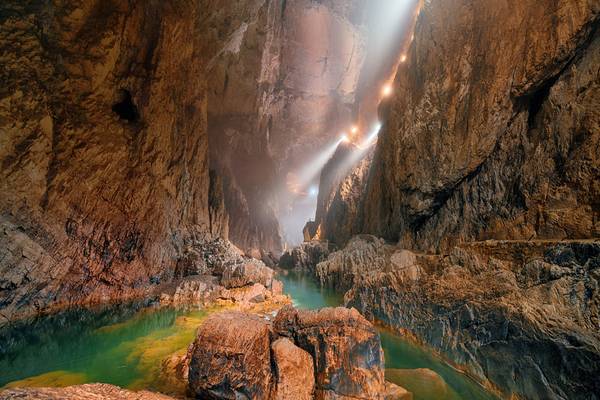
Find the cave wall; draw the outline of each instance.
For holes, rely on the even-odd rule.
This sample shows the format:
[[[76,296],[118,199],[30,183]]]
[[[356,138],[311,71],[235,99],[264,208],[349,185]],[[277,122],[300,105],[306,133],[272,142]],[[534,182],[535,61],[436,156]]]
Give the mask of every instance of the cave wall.
[[[405,64],[401,64],[394,82],[394,95],[380,106],[380,116],[384,124],[369,175],[358,203],[361,210],[343,234],[328,239],[342,241],[356,233],[372,233],[410,248],[439,251],[460,242],[490,239],[554,239],[599,237],[600,233],[600,161],[598,157],[600,134],[600,109],[598,32],[600,5],[592,0],[493,2],[466,0],[455,2],[432,0],[424,2],[416,24],[414,39]],[[341,212],[339,207],[329,212]]]
[[[203,41],[210,22],[205,19],[214,2],[180,1],[175,2],[149,1],[141,2],[93,0],[33,1],[4,1],[0,6],[0,132],[0,313],[6,319],[68,304],[93,303],[139,296],[171,277],[177,260],[191,240],[204,240],[216,235],[226,235],[223,208],[218,186],[211,186],[208,165],[206,67],[218,44]]]
[[[350,124],[355,94],[364,57],[365,19],[366,5],[358,1],[343,2],[335,1],[318,2],[303,0],[285,2],[272,0],[237,3],[219,2],[224,24],[232,27],[232,31],[224,32],[216,24],[209,39],[227,43],[210,64],[211,78],[208,83],[208,109],[211,167],[224,177],[224,193],[230,218],[229,229],[231,240],[246,251],[263,250],[280,253],[285,238],[277,219],[285,214],[294,200],[286,188],[287,174],[296,172],[327,144],[336,138],[342,128]]]

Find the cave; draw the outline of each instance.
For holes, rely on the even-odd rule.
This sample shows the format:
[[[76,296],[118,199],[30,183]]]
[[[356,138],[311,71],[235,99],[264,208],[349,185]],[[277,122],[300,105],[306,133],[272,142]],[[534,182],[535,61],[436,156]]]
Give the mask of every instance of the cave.
[[[600,28],[600,9],[594,0],[529,0],[506,2],[479,0],[265,0],[163,2],[80,0],[5,0],[0,6],[0,394],[0,399],[114,399],[393,400],[600,399]]]
[[[130,122],[136,122],[140,119],[138,110],[136,106],[133,102],[131,93],[128,90],[122,89],[119,92],[119,100],[112,106],[112,110],[122,119],[126,120]]]

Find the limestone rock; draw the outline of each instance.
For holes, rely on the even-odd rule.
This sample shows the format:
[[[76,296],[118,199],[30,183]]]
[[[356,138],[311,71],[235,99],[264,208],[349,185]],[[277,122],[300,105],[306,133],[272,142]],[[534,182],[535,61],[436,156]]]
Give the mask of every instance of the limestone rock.
[[[276,370],[276,393],[273,400],[313,400],[315,381],[314,383],[313,361],[312,357],[305,351],[296,346],[287,338],[281,338],[272,343],[273,359]]]
[[[64,388],[23,388],[11,389],[0,391],[0,398],[7,400],[14,400],[18,399],[31,400],[97,400],[101,399],[108,400],[173,400],[173,398],[163,395],[146,391],[134,392],[122,389],[112,385],[106,384],[84,384],[86,385],[71,386]]]
[[[150,296],[159,282],[170,281],[186,247],[195,240],[206,241],[222,230],[210,228],[220,225],[224,216],[208,203],[211,184],[208,168],[208,130],[206,118],[206,66],[215,53],[205,41],[206,24],[202,26],[207,8],[194,1],[172,7],[166,3],[104,3],[94,0],[38,4],[9,0],[0,4],[0,52],[2,59],[0,106],[0,284],[1,321],[69,305],[98,303]],[[194,76],[193,81],[180,79],[185,76]]]
[[[338,308],[326,308],[316,311],[296,310],[290,307],[284,307],[274,320],[274,328],[277,333],[292,337],[297,345],[311,354],[315,363],[316,399],[337,398],[377,399],[383,396],[385,384],[383,376],[383,355],[378,331],[354,309]]]
[[[327,259],[328,255],[333,251],[333,246],[325,242],[316,241],[303,242],[302,244],[284,253],[280,258],[278,265],[280,268],[289,269],[295,269],[295,268],[313,271],[318,263]]]
[[[370,319],[375,319],[395,328],[409,331],[454,362],[462,365],[474,376],[484,382],[491,382],[500,388],[506,397],[517,395],[532,398],[566,397],[571,399],[585,399],[600,390],[595,379],[600,361],[600,336],[598,332],[600,287],[598,280],[600,245],[597,241],[552,242],[546,241],[490,241],[465,244],[447,256],[416,254],[388,245],[374,246],[362,236],[350,241],[348,249],[331,255],[328,262],[336,262],[335,267],[319,265],[318,269],[324,282],[344,279],[343,284],[351,284],[344,297],[347,306],[355,307]],[[299,318],[288,311],[282,314],[280,330],[290,332]]]
[[[191,355],[189,374],[189,386],[195,396],[210,399],[270,399],[274,384],[271,369],[270,327],[266,321],[256,316],[237,312],[215,314],[210,317],[200,326]]]
[[[406,62],[400,65],[393,84],[394,94],[379,107],[383,125],[373,160],[364,175],[358,169],[353,177],[366,176],[363,180],[351,178],[337,187],[341,201],[330,203],[328,213],[324,218],[323,240],[333,240],[341,246],[354,234],[369,233],[417,250],[448,251],[459,242],[492,239],[582,239],[599,236],[598,199],[600,195],[600,160],[596,154],[600,139],[598,103],[600,90],[597,66],[600,60],[600,37],[596,28],[600,17],[600,8],[595,0],[564,0],[558,8],[552,0],[528,0],[515,3],[462,0],[456,3],[433,0],[423,2]]]
[[[273,279],[273,270],[267,267],[261,262],[253,260],[239,264],[227,265],[224,269],[222,274],[221,283],[225,288],[237,288],[245,286],[252,283],[259,283],[267,287],[271,286]]]

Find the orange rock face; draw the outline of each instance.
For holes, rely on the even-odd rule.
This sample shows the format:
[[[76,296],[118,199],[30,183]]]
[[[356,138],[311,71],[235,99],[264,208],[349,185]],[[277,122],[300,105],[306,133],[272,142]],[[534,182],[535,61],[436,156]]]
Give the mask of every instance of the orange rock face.
[[[354,309],[338,308],[327,308],[315,311],[296,310],[286,306],[278,315],[274,322],[274,328],[277,333],[294,338],[297,345],[311,354],[315,361],[316,399],[349,397],[363,399],[377,399],[384,393],[383,358],[379,336],[375,328]]]
[[[310,354],[296,346],[293,342],[286,338],[281,338],[272,343],[273,358],[276,366],[276,394],[273,400],[309,400],[313,399],[315,383],[313,368],[313,359]]]
[[[266,400],[353,399],[376,400],[409,398],[407,392],[394,385],[386,384],[383,373],[383,355],[378,331],[354,309],[338,308],[329,308],[314,312],[297,310],[290,305],[280,310],[272,324],[255,316],[239,313],[223,313],[212,316],[201,326],[192,348],[189,375],[189,387],[195,395],[211,399],[262,399]]]
[[[199,328],[191,356],[189,375],[189,385],[192,392],[198,397],[211,399],[269,399],[273,390],[274,384],[271,368],[270,326],[266,321],[256,316],[242,313],[221,313],[207,319]]]

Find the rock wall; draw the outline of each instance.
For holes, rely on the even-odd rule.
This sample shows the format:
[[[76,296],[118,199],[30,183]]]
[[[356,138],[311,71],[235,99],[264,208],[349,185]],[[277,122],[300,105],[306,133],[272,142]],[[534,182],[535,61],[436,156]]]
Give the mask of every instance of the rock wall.
[[[526,242],[492,241],[473,243],[455,248],[446,256],[418,254],[386,243],[381,239],[368,235],[354,237],[343,250],[332,254],[327,260],[318,264],[315,273],[324,285],[330,285],[345,292],[344,300],[347,306],[356,308],[367,317],[406,333],[431,347],[481,381],[499,389],[504,398],[551,399],[597,399],[600,389],[596,377],[600,371],[600,337],[598,333],[600,310],[600,241],[551,242],[539,241]]]
[[[281,253],[283,236],[277,219],[287,213],[297,194],[289,193],[286,184],[322,147],[337,139],[342,126],[350,124],[355,94],[364,57],[364,33],[365,4],[358,1],[345,2],[300,0],[291,2],[254,0],[240,3],[221,1],[221,17],[211,31],[210,39],[227,44],[211,62],[208,107],[211,165],[221,175],[225,176],[225,198],[230,217],[230,239],[244,250],[262,249],[276,253]],[[232,31],[223,31],[221,24],[231,25]]]
[[[515,3],[506,1],[489,2],[468,0],[453,2],[432,0],[424,3],[416,25],[414,38],[405,64],[401,64],[393,84],[395,94],[379,108],[384,124],[366,186],[360,212],[341,237],[345,239],[356,233],[369,232],[409,247],[427,250],[444,250],[459,242],[492,238],[503,239],[586,238],[599,236],[600,162],[597,157],[600,129],[598,73],[599,39],[598,29],[600,6],[593,0],[529,1]],[[333,208],[332,213],[344,212]]]
[[[0,91],[0,289],[0,310],[4,318],[37,312],[50,306],[124,299],[142,294],[155,284],[169,279],[188,241],[209,239],[214,234],[225,234],[219,200],[211,196],[218,193],[209,176],[208,155],[206,67],[218,44],[203,40],[209,25],[204,16],[215,5],[210,2],[183,1],[179,2],[73,1],[50,2],[34,1],[4,1],[0,7],[0,55],[2,87]]]

